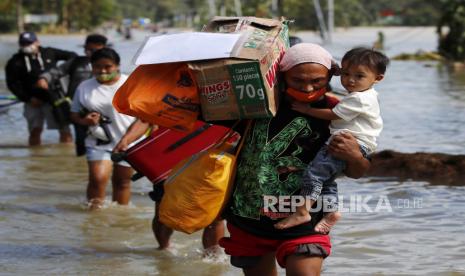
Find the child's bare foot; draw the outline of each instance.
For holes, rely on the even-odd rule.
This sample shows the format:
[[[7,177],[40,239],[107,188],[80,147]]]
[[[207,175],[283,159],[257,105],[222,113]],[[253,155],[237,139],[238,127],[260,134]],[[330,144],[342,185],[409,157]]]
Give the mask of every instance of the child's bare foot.
[[[295,212],[290,216],[275,224],[274,227],[278,229],[284,229],[299,225],[307,222],[311,220],[311,215],[307,212],[303,213],[299,212]]]
[[[327,214],[326,214],[315,227],[315,231],[322,234],[328,234],[331,229],[337,222],[341,217],[341,213],[339,212],[332,212]]]

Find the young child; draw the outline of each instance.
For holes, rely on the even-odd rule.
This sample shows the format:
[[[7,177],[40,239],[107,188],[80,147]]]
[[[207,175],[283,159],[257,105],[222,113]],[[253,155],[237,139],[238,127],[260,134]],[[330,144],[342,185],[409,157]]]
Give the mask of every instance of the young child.
[[[375,151],[377,145],[376,140],[380,133],[383,126],[376,92],[372,86],[382,80],[389,60],[385,55],[375,50],[364,48],[355,48],[345,54],[342,61],[341,83],[349,94],[343,98],[333,109],[317,109],[303,103],[294,103],[292,108],[297,111],[320,119],[331,120],[330,129],[331,135],[330,140],[333,136],[343,132],[351,133],[357,140],[362,154],[366,157]],[[331,210],[320,222],[315,228],[316,232],[327,233],[340,217],[340,213],[337,210],[337,185],[334,179],[346,168],[346,162],[335,158],[328,153],[328,146],[324,145],[304,173],[301,195],[305,196],[305,205],[299,206],[293,214],[275,225],[276,228],[282,229],[296,226],[311,220],[309,209],[316,201],[322,192],[324,185],[323,201],[326,206],[331,206]]]

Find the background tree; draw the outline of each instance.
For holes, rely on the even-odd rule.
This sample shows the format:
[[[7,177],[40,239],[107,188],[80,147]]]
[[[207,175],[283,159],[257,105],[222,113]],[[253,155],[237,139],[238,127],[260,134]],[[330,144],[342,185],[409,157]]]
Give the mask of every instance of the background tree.
[[[56,13],[59,17],[58,25],[63,29],[74,31],[84,29],[89,30],[98,26],[107,20],[120,21],[124,18],[136,19],[141,17],[148,18],[157,23],[161,22],[163,26],[193,27],[199,30],[211,17],[209,10],[209,1],[214,3],[217,15],[224,15],[231,16],[236,15],[235,0],[95,0],[21,0],[24,13],[42,14],[47,13]],[[440,17],[441,5],[440,1],[430,0],[336,0],[334,6],[335,27],[342,27],[378,25],[436,25]],[[242,14],[246,16],[273,17],[272,10],[272,2],[276,1],[278,7],[277,14],[296,21],[292,29],[311,29],[316,30],[318,26],[312,0],[246,0],[241,0]],[[0,31],[12,31],[16,29],[16,21],[15,12],[18,0],[0,0]],[[381,15],[386,12],[392,13],[394,20],[387,20]],[[327,13],[327,1],[320,0],[323,12]],[[455,0],[446,1],[454,4]]]
[[[6,32],[11,30],[17,28],[16,22],[16,0],[0,0],[0,32]]]
[[[439,45],[438,50],[440,54],[449,59],[459,61],[465,61],[465,0],[450,0],[442,2],[442,14],[438,24],[437,29],[439,36]],[[444,27],[448,27],[445,32]]]
[[[116,10],[115,4],[115,0],[100,0],[96,1],[82,0],[60,0],[62,1],[57,1],[59,5],[58,13],[60,16],[61,24],[68,27],[68,29],[77,31],[83,29],[88,30],[100,25],[104,22],[113,18]]]

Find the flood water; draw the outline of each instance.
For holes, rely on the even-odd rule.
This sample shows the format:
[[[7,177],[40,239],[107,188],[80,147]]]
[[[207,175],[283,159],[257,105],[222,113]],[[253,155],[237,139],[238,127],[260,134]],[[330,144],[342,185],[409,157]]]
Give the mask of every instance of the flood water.
[[[22,113],[22,107],[19,103],[0,115],[0,275],[236,275],[242,272],[230,266],[226,254],[215,258],[202,258],[200,233],[189,235],[175,233],[170,250],[158,251],[151,230],[153,204],[146,193],[152,189],[149,181],[143,180],[133,183],[132,203],[128,208],[109,204],[103,211],[87,212],[84,202],[87,173],[85,159],[74,157],[74,147],[57,144],[58,135],[53,131],[45,131],[44,146],[28,149],[26,126]],[[431,185],[425,182],[404,181],[382,178],[364,178],[357,180],[342,178],[339,182],[340,195],[344,197],[344,205],[351,212],[343,212],[343,218],[332,232],[333,254],[325,261],[323,275],[465,275],[465,239],[463,223],[465,219],[465,188],[460,186]],[[379,142],[379,149],[391,149],[404,152],[420,151],[465,154],[465,73],[452,71],[433,62],[392,61],[385,78],[378,86],[385,127]],[[403,52],[414,52],[419,49],[434,50],[437,44],[434,28],[385,28],[386,53],[390,56]],[[333,44],[326,46],[338,60],[353,46],[372,44],[379,29],[373,28],[338,30],[333,39]],[[130,61],[147,34],[137,31],[132,41],[126,41],[112,33],[110,40],[121,55],[123,71],[130,72],[134,67]],[[82,53],[83,36],[40,36],[42,44],[64,48]],[[0,36],[0,92],[6,93],[3,68],[6,61],[16,50],[16,36]],[[306,32],[297,34],[308,42],[321,42],[314,33]],[[357,198],[363,198],[367,204],[362,206]],[[332,83],[338,87],[338,78]]]

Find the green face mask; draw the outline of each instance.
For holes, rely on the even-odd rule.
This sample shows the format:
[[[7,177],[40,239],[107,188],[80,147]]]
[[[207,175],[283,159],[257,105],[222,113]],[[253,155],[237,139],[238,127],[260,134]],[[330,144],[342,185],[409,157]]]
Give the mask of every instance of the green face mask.
[[[98,74],[96,75],[96,79],[100,82],[107,82],[113,80],[115,78],[119,75],[119,71],[115,71],[110,73]]]

